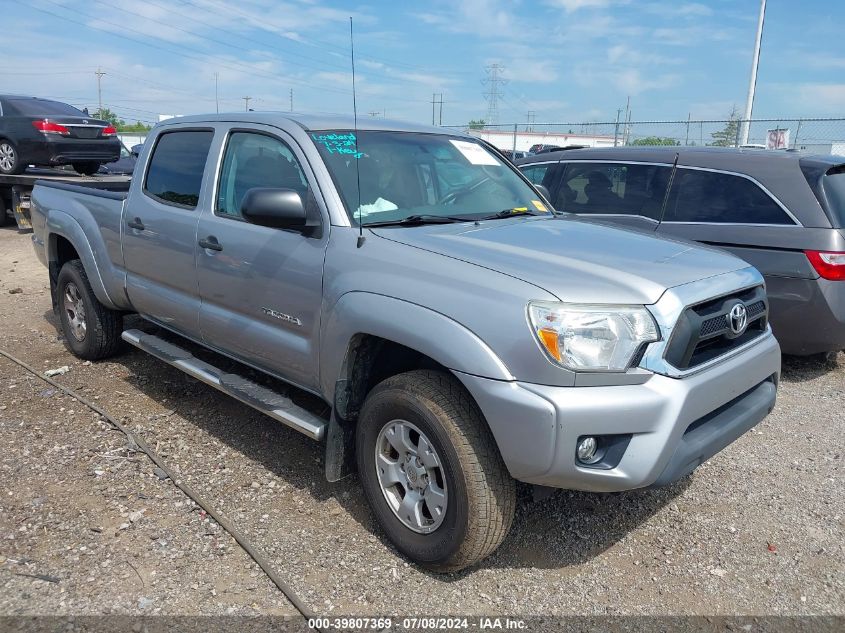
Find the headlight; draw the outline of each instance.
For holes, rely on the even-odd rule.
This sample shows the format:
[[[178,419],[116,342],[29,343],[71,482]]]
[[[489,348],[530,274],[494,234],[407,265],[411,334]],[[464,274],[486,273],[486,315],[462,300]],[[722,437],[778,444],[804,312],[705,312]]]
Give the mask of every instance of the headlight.
[[[639,348],[644,344],[660,340],[658,328],[649,311],[642,306],[612,305],[587,305],[550,302],[530,302],[529,307],[530,322],[541,345],[554,363],[574,371],[624,371],[629,367]]]

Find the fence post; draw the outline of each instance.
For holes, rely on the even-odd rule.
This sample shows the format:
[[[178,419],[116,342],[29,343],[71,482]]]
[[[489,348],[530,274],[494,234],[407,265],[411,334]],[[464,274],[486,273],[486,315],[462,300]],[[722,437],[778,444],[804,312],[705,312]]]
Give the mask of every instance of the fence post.
[[[518,129],[518,125],[514,123],[513,130],[513,145],[512,150],[515,154],[516,150],[517,136]],[[513,153],[512,156],[513,158]]]

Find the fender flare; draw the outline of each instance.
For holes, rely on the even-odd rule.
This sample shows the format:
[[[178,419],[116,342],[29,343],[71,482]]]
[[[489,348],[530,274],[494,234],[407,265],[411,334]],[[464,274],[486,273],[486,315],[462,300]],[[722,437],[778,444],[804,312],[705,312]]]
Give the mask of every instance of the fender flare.
[[[473,332],[450,317],[415,303],[380,294],[353,290],[341,296],[322,323],[320,341],[320,380],[322,392],[330,403],[334,400],[336,380],[341,379],[350,345],[355,337],[362,334],[376,336],[403,345],[428,356],[448,369],[497,380],[510,381],[514,379],[507,367],[488,345]]]
[[[77,252],[82,263],[96,298],[107,308],[118,310],[120,309],[110,297],[105,285],[91,245],[82,227],[75,218],[65,212],[57,210],[50,210],[46,220],[46,229],[47,237],[45,245],[48,263],[53,264],[57,259],[54,236],[60,236],[68,240]]]

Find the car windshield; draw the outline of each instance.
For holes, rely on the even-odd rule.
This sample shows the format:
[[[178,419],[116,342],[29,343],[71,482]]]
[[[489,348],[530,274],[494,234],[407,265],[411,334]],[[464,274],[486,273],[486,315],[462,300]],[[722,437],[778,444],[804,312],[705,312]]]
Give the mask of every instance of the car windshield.
[[[10,99],[9,104],[21,114],[25,116],[49,116],[51,115],[78,116],[82,117],[87,116],[83,112],[74,107],[64,103],[49,100],[32,98],[34,99]]]
[[[357,226],[359,214],[363,224],[397,222],[410,217],[477,219],[501,212],[503,216],[522,213],[543,214],[550,213],[535,191],[500,157],[473,140],[449,135],[383,131],[333,130],[310,133],[312,138],[329,170],[340,193],[352,223]],[[357,191],[360,180],[360,199]]]

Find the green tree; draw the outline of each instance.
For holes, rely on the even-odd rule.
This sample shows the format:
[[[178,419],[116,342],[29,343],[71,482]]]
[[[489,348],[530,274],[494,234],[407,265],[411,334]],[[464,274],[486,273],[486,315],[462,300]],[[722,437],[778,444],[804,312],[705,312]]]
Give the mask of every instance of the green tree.
[[[470,120],[468,126],[470,130],[480,130],[484,128],[486,124],[485,120],[482,119],[478,120]]]
[[[125,122],[121,121],[117,115],[114,112],[107,108],[103,108],[102,110],[97,110],[91,115],[99,119],[107,121],[116,127],[122,124],[125,124]]]
[[[139,121],[133,124],[125,124],[121,121],[118,127],[118,131],[123,132],[148,132],[151,130],[151,126],[143,123]]]
[[[710,134],[714,140],[708,145],[723,147],[733,147],[737,144],[739,125],[739,114],[735,104],[732,108],[728,121],[723,129]]]
[[[651,136],[633,140],[629,145],[638,146],[676,146],[680,145],[680,141],[675,140],[674,138],[668,137]]]
[[[96,110],[91,116],[107,121],[113,125],[120,132],[148,132],[152,127],[139,121],[133,124],[127,124],[125,120],[119,118],[114,112],[107,108],[103,108],[102,113],[100,110]]]

